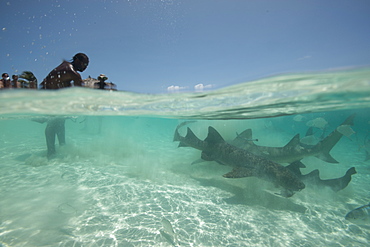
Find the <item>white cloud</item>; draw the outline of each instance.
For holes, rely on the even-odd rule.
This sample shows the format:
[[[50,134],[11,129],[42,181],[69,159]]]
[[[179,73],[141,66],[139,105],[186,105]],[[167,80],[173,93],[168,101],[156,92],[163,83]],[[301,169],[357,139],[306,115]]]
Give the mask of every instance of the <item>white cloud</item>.
[[[209,85],[200,84],[202,83],[195,85],[194,88],[196,92],[201,92],[205,89],[209,89],[213,87],[215,85],[207,84]]]
[[[177,92],[181,90],[186,89],[186,87],[177,86],[173,85],[172,85],[168,87],[167,86],[167,91],[170,92]]]
[[[303,57],[296,59],[299,61],[309,59],[313,58],[312,57],[311,55],[307,55]]]

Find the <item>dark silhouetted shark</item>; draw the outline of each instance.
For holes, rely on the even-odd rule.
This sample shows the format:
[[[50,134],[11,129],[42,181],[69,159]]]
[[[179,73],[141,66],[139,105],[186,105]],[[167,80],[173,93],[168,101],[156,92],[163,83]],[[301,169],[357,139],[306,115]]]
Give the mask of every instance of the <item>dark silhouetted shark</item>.
[[[298,134],[293,137],[290,142],[283,147],[275,147],[259,146],[254,143],[252,139],[252,130],[248,129],[244,131],[240,134],[230,143],[240,148],[245,149],[254,154],[274,161],[280,163],[291,163],[302,159],[308,156],[314,156],[323,160],[330,163],[339,163],[329,153],[341,138],[343,134],[339,132],[337,128],[317,144],[313,146],[304,145],[300,143],[300,135]],[[341,125],[353,125],[353,121],[355,114],[350,115]]]
[[[239,148],[226,142],[218,132],[211,126],[208,129],[208,135],[204,141],[197,138],[190,128],[187,128],[187,133],[185,137],[181,136],[178,131],[179,126],[175,132],[174,141],[180,141],[179,147],[192,147],[202,151],[201,158],[207,161],[215,161],[221,164],[233,167],[233,171],[223,176],[225,177],[244,177],[248,177],[252,176],[269,181],[283,188],[281,195],[285,197],[290,197],[297,191],[299,191],[305,188],[305,184],[301,181],[295,173],[281,165],[265,158],[256,155],[244,149]],[[238,170],[243,170],[243,174],[237,174]]]

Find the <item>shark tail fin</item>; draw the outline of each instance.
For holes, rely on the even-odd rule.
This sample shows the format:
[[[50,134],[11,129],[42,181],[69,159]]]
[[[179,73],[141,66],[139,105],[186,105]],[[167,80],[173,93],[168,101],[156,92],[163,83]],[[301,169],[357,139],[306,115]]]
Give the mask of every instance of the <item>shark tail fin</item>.
[[[329,153],[331,149],[327,148],[328,149],[323,149],[319,154],[314,157],[316,157],[320,159],[329,163],[340,163],[337,160],[332,157]]]
[[[346,173],[346,175],[352,175],[357,173],[357,172],[355,168],[356,167],[351,167]]]
[[[217,130],[210,126],[209,125],[208,131],[208,135],[205,140],[205,142],[209,143],[210,144],[218,143],[220,142],[224,142],[224,140],[221,135],[217,132]]]
[[[342,136],[336,129],[335,131],[334,131],[321,141],[314,147],[314,149],[316,148],[320,149],[320,151],[318,155],[315,156],[327,162],[332,163],[340,163],[332,157],[329,153],[334,146],[335,146]]]
[[[178,130],[182,127],[189,124],[196,122],[197,121],[186,121],[181,123],[176,127],[176,128],[174,136],[173,141],[181,141],[183,137],[179,134]]]
[[[188,127],[187,129],[187,133],[185,137],[181,137],[180,135],[180,140],[179,140],[180,142],[178,147],[189,147],[189,145],[185,143],[186,142],[182,140],[186,140],[192,143],[196,143],[200,142],[200,139],[194,134],[192,130]]]
[[[343,135],[336,129],[331,133],[313,148],[317,148],[321,150],[319,154],[315,156],[327,162],[332,163],[340,163],[332,157],[329,153],[331,150],[341,138]],[[352,114],[340,125],[353,125],[353,121],[356,114]]]

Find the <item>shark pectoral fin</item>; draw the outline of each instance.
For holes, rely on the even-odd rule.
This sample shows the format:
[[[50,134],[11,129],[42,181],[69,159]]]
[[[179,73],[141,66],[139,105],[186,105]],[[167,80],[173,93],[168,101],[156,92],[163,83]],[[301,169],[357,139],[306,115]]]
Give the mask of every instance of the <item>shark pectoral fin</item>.
[[[202,159],[206,161],[213,161],[214,160],[210,155],[203,151],[202,151],[201,155],[201,159]]]
[[[330,152],[326,152],[325,150],[319,153],[319,154],[314,157],[316,157],[320,159],[329,163],[340,163],[332,157],[329,153]]]
[[[180,142],[178,146],[179,147],[188,147],[190,146],[185,143],[181,141]]]
[[[248,168],[244,168],[238,167],[239,168],[234,168],[231,172],[224,174],[223,177],[228,178],[237,178],[250,177],[254,175],[254,174],[253,170]]]
[[[205,162],[205,160],[201,158],[199,159],[198,159],[192,162],[191,165],[197,164]]]
[[[284,198],[288,198],[293,196],[294,195],[294,191],[286,189],[282,190],[279,194],[275,193],[278,195]]]

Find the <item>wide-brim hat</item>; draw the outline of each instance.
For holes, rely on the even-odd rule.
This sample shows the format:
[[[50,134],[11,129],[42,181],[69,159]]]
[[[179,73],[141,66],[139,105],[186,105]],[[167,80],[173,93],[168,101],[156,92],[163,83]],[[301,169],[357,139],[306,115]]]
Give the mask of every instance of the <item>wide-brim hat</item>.
[[[102,74],[101,74],[97,77],[99,78],[97,79],[102,78],[105,80],[109,79],[108,78],[106,75]]]

